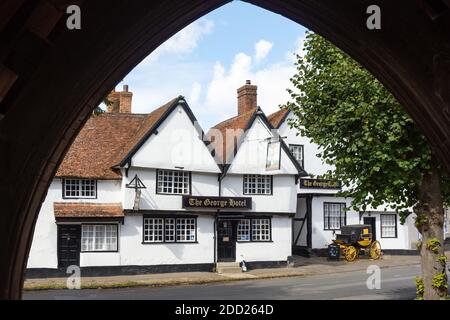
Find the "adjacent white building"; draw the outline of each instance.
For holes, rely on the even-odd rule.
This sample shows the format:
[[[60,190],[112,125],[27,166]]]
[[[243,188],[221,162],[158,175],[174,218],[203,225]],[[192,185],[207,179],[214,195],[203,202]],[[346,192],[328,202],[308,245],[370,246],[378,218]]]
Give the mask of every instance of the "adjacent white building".
[[[387,207],[382,207],[359,212],[344,209],[350,206],[352,199],[336,196],[337,192],[341,189],[339,183],[332,183],[328,181],[312,178],[315,176],[319,176],[334,168],[324,163],[317,155],[320,151],[317,145],[311,142],[309,138],[297,134],[297,130],[290,128],[288,121],[294,117],[293,113],[286,109],[281,109],[268,117],[274,127],[277,128],[280,135],[289,146],[292,152],[301,165],[310,176],[301,178],[298,187],[298,199],[296,215],[293,219],[293,252],[298,253],[308,253],[326,248],[342,225],[351,224],[370,224],[375,235],[375,239],[379,241],[384,252],[411,253],[416,253],[416,244],[420,236],[414,225],[413,214],[409,215],[405,223],[401,225],[399,216]]]
[[[350,205],[351,199],[336,197],[338,187],[326,181],[313,180],[307,175],[324,173],[328,169],[317,157],[317,147],[290,129],[287,124],[290,113],[283,109],[268,118],[257,104],[257,87],[248,82],[238,90],[237,115],[220,123],[204,134],[185,99],[179,96],[148,114],[131,114],[132,94],[125,85],[122,92],[111,92],[109,99],[112,103],[107,112],[89,119],[69,150],[51,183],[37,221],[27,271],[28,277],[65,275],[66,268],[71,265],[81,266],[85,276],[180,271],[212,271],[221,263],[246,261],[249,268],[261,266],[285,266],[292,253],[305,252],[326,248],[341,224],[372,223],[383,249],[411,249],[418,236],[409,218],[405,225],[400,224],[396,214],[380,210],[362,213],[342,210]]]

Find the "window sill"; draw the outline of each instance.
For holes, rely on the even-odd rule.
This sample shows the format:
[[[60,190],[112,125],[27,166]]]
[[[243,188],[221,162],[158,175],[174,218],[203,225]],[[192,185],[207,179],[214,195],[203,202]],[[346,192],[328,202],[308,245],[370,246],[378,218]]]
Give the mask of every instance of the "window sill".
[[[96,251],[79,251],[82,253],[116,253],[120,252],[118,250],[114,251],[100,250]]]
[[[254,240],[256,241],[236,241],[236,243],[272,243],[275,241],[271,240],[256,240],[258,241]]]
[[[181,244],[196,244],[200,243],[198,241],[190,242],[182,242],[178,241],[180,242],[141,242],[142,245],[164,245]]]

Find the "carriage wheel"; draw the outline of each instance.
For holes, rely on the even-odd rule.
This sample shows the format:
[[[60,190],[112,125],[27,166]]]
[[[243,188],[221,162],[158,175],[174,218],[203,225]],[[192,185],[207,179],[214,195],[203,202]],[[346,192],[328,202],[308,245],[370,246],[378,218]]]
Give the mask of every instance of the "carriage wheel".
[[[370,246],[369,254],[371,259],[376,260],[378,260],[381,256],[381,246],[379,242],[379,241],[374,240]]]
[[[353,246],[348,246],[345,250],[345,260],[349,262],[351,262],[355,260],[357,256],[358,252],[356,248]]]

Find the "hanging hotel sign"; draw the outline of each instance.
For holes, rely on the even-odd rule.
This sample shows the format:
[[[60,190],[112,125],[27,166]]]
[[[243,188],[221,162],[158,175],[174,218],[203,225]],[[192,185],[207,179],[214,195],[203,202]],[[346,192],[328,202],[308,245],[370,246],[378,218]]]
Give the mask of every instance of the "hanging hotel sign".
[[[280,170],[281,156],[281,142],[279,141],[269,141],[267,145],[266,169],[266,171]]]
[[[300,188],[311,189],[341,189],[341,185],[340,181],[323,179],[300,179]]]
[[[252,197],[216,197],[194,196],[183,196],[182,201],[182,207],[191,209],[195,208],[204,209],[252,209]]]

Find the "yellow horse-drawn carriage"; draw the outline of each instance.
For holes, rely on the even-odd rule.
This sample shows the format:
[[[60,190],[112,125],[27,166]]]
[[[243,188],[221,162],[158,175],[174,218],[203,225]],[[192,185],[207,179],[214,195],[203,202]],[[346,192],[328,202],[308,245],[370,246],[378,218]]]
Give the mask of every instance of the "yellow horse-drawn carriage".
[[[381,246],[379,242],[373,239],[371,227],[370,225],[359,224],[357,225],[352,225],[342,226],[340,230],[340,234],[336,234],[336,239],[332,242],[339,247],[341,254],[345,259],[345,260],[350,262],[355,260],[361,253],[367,254],[370,258],[375,260],[381,258]]]

